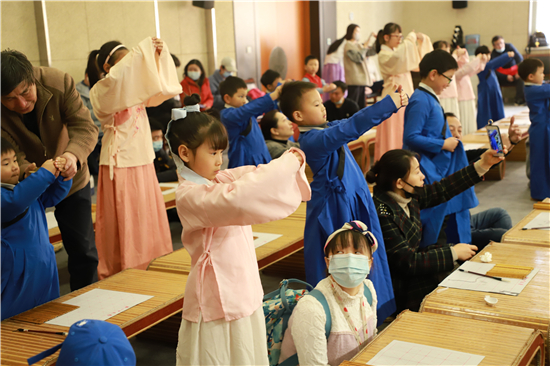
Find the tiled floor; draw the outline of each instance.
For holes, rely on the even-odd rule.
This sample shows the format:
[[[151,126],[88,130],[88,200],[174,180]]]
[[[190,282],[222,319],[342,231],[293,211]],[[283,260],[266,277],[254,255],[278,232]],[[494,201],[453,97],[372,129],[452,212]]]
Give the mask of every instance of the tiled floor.
[[[470,212],[476,213],[492,207],[501,207],[508,211],[514,224],[531,211],[533,203],[530,198],[527,178],[525,174],[525,162],[507,162],[505,179],[501,181],[485,181],[478,184],[475,188],[480,204]],[[131,340],[137,355],[138,365],[175,365],[175,348],[173,344],[166,344],[142,339],[138,337]],[[67,264],[67,253],[63,250],[56,254],[62,295],[69,292]],[[181,239],[181,225],[176,220],[170,224],[172,234],[174,249],[182,248]],[[261,275],[265,292],[275,289],[282,277]],[[525,107],[506,106],[506,116],[515,114],[525,109]]]

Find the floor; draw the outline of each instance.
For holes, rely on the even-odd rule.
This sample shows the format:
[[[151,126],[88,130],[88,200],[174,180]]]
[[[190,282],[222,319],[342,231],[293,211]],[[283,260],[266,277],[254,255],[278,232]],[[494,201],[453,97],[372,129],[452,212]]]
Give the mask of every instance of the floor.
[[[525,162],[507,162],[505,179],[501,181],[484,181],[475,186],[475,190],[480,203],[478,207],[471,210],[472,214],[494,207],[500,207],[509,212],[514,225],[532,210],[533,204],[529,194],[528,180],[525,173]],[[175,365],[175,345],[141,339],[139,336],[130,340],[136,353],[138,365]],[[56,254],[62,295],[69,293],[69,277],[67,267],[67,253],[63,250]],[[181,226],[175,217],[170,223],[174,250],[182,247],[181,240]],[[276,289],[282,277],[278,276],[261,275],[265,293]],[[524,107],[505,106],[507,116],[515,114],[525,109]]]

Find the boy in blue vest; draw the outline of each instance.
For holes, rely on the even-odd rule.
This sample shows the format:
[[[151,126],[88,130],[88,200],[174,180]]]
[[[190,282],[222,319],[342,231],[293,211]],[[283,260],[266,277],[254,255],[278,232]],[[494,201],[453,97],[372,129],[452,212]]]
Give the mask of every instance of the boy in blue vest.
[[[403,138],[404,148],[416,152],[421,156],[420,165],[422,172],[425,176],[426,184],[432,184],[452,174],[468,165],[467,157],[462,144],[457,138],[453,137],[446,122],[443,109],[440,104],[438,95],[449,85],[458,67],[456,60],[447,52],[440,49],[426,54],[420,63],[420,70],[421,82],[411,97],[405,112],[404,133]],[[470,188],[447,202],[433,208],[422,210],[421,215],[423,233],[420,248],[439,242],[448,241],[454,243],[471,243],[470,217],[469,210],[479,204],[473,188]],[[439,237],[443,227],[444,217],[450,214],[447,231],[448,237]]]
[[[225,107],[221,112],[221,121],[227,129],[229,139],[228,168],[235,168],[240,166],[265,164],[270,162],[271,158],[256,118],[261,115],[270,111],[278,108],[276,101],[279,97],[281,91],[281,87],[277,87],[274,92],[256,99],[249,103],[247,99],[247,86],[243,79],[237,77],[229,76],[220,84],[220,93],[225,103]]]
[[[374,257],[376,265],[372,270],[370,276],[378,295],[378,316],[379,324],[396,310],[391,279],[378,218],[369,189],[364,176],[346,144],[355,140],[373,127],[380,124],[407,103],[408,98],[399,87],[395,93],[391,94],[374,105],[361,110],[348,119],[326,122],[326,111],[316,85],[308,82],[298,81],[285,83],[281,92],[280,105],[283,112],[290,120],[298,124],[301,133],[299,142],[314,176],[311,184],[312,198],[307,205],[306,222],[304,236],[304,255],[307,281],[314,286],[325,277],[326,266],[323,245],[331,234],[347,222],[354,220],[362,221],[375,236],[382,250],[378,250]]]

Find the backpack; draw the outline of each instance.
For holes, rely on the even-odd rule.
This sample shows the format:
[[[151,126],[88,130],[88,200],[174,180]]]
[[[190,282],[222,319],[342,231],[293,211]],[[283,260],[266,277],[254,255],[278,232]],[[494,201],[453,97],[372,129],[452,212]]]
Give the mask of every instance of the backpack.
[[[283,338],[288,326],[288,321],[298,301],[303,297],[307,295],[313,296],[320,302],[324,309],[326,317],[325,330],[327,341],[330,334],[331,328],[331,312],[325,297],[321,291],[314,289],[309,283],[295,279],[286,279],[280,282],[280,288],[264,296],[263,308],[266,325],[266,334],[269,362],[270,366],[295,366],[299,364],[297,354],[293,355],[280,364],[278,363],[280,355]],[[298,283],[304,285],[307,289],[299,290],[287,289],[290,283]],[[372,295],[369,288],[364,284],[364,293],[370,306],[372,304]]]
[[[548,44],[544,33],[540,32],[536,32],[530,36],[528,46],[529,50],[529,54],[530,53],[532,46],[533,48],[540,47],[544,47],[548,46]]]

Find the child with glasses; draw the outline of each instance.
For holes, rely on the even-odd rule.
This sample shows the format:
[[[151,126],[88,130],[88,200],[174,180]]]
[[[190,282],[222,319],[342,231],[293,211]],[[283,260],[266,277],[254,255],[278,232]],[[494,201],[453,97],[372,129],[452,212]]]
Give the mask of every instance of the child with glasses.
[[[419,87],[411,96],[409,105],[405,112],[405,119],[403,141],[403,148],[417,152],[421,158],[420,167],[429,185],[452,174],[468,165],[467,157],[462,144],[451,133],[444,116],[444,112],[439,101],[439,96],[444,89],[448,87],[458,67],[457,61],[447,52],[440,49],[428,53],[419,64],[421,80]],[[479,205],[472,187],[464,192],[445,203],[422,211],[422,222],[423,232],[420,248],[441,241],[457,243],[471,243],[471,234],[469,209]],[[447,238],[443,229],[445,215],[450,215],[448,221]]]

